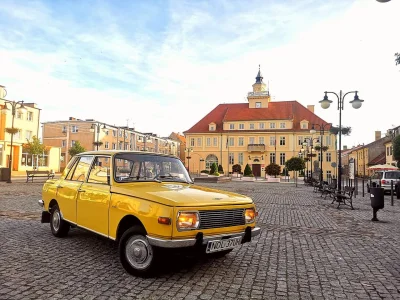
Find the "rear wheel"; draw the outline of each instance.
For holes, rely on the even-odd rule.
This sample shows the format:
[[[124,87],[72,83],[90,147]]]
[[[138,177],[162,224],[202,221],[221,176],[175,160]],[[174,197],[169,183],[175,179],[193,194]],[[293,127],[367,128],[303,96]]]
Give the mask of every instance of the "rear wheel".
[[[146,236],[145,230],[140,226],[133,226],[133,227],[124,232],[120,240],[119,245],[119,254],[121,263],[125,270],[129,273],[133,275],[148,276],[153,274],[158,256],[158,249],[155,249],[149,242]]]
[[[62,219],[60,210],[57,204],[55,204],[51,209],[50,225],[51,229],[53,235],[57,237],[63,237],[67,236],[68,233],[70,228],[70,224]]]

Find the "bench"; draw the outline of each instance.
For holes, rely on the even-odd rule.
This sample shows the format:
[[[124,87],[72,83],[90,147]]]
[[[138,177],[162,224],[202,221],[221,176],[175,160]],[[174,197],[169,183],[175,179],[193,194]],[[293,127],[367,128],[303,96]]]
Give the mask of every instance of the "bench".
[[[336,189],[336,184],[334,183],[330,183],[332,184],[325,184],[321,192],[321,196],[322,198],[325,194],[324,200],[329,195],[331,198],[337,192]]]
[[[334,193],[333,196],[333,200],[331,204],[333,204],[335,201],[339,203],[337,208],[339,208],[341,204],[350,206],[353,211],[354,209],[352,203],[352,199],[354,194],[355,188],[355,187],[344,186],[344,191],[343,189],[340,193],[338,192]]]
[[[30,178],[32,183],[33,182],[33,178],[36,177],[44,177],[48,179],[53,179],[55,174],[50,172],[49,170],[43,171],[34,170],[30,171],[27,170],[26,172],[27,174],[27,178],[26,182],[28,182]]]

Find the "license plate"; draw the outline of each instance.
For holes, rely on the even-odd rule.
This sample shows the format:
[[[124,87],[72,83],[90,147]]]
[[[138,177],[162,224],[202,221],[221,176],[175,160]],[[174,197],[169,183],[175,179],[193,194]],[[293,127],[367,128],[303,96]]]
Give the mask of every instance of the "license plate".
[[[235,237],[233,238],[221,240],[209,241],[207,244],[206,253],[211,253],[226,250],[231,249],[241,244],[242,237]]]

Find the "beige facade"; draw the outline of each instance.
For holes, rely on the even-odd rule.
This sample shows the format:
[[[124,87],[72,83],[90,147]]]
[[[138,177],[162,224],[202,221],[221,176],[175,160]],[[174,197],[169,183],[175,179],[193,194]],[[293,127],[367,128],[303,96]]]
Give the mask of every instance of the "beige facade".
[[[43,141],[45,145],[61,147],[61,169],[64,169],[70,158],[68,151],[77,141],[87,150],[122,150],[145,151],[168,154],[177,155],[179,147],[179,142],[168,138],[162,138],[150,133],[143,133],[135,131],[133,128],[124,127],[120,127],[108,124],[91,119],[82,120],[70,117],[69,120],[61,121],[47,122],[43,123]]]
[[[23,103],[25,109],[21,109],[21,104],[11,104],[10,102],[17,103],[11,100],[5,99],[6,93],[4,86],[0,86],[0,160],[0,167],[9,167],[9,162],[11,146],[11,133],[7,132],[8,129],[14,128],[19,130],[13,136],[12,164],[11,168],[14,175],[37,167],[41,170],[50,170],[59,171],[59,149],[50,149],[41,155],[37,156],[33,156],[25,151],[23,145],[28,141],[32,141],[33,136],[39,136],[40,118],[40,110],[35,103]],[[13,106],[15,108],[14,125],[13,124]]]
[[[336,136],[325,129],[323,137],[319,135],[320,131],[313,135],[310,134],[312,124],[327,124],[313,113],[313,106],[306,108],[296,101],[280,102],[272,101],[259,72],[253,85],[253,91],[248,93],[248,103],[242,103],[220,104],[185,133],[187,145],[186,150],[186,165],[192,173],[197,173],[205,169],[209,170],[211,164],[215,162],[223,167],[225,174],[232,171],[233,164],[240,164],[243,171],[247,163],[251,167],[255,176],[265,177],[265,169],[270,163],[275,162],[283,168],[287,160],[300,155],[305,140],[309,141],[313,140],[314,147],[316,140],[322,141],[323,146],[329,146],[328,150],[322,152],[324,178],[335,174],[332,162],[337,162],[336,147]],[[320,151],[312,151],[318,155],[313,160],[313,170],[320,168],[319,157]],[[311,161],[308,165],[309,174],[311,170]],[[308,151],[312,149],[308,141]]]

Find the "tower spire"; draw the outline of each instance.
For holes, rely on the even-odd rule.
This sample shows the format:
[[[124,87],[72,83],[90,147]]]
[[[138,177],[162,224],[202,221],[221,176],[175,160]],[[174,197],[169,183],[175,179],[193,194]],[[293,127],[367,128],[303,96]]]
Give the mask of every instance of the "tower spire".
[[[263,83],[263,80],[262,82],[263,78],[260,70],[260,63],[259,65],[259,69],[256,79],[256,83]]]

